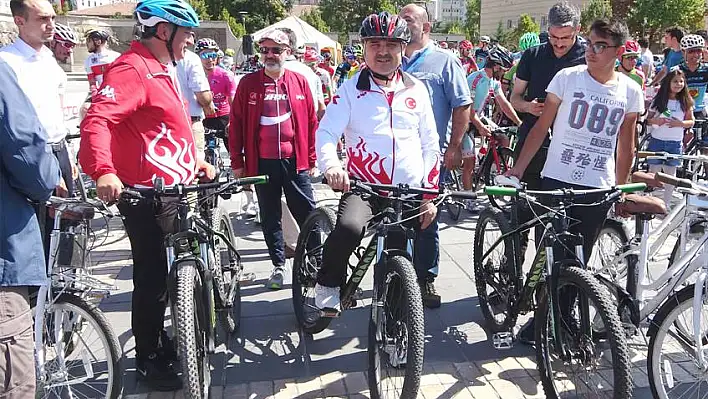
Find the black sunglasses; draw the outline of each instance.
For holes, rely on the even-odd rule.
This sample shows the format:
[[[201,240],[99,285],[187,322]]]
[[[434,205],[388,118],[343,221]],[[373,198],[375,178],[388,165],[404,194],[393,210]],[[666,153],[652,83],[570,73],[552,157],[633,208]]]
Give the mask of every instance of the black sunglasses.
[[[285,51],[285,48],[279,47],[273,47],[261,46],[258,51],[262,54],[269,54],[267,53],[271,52],[274,54],[279,55]]]

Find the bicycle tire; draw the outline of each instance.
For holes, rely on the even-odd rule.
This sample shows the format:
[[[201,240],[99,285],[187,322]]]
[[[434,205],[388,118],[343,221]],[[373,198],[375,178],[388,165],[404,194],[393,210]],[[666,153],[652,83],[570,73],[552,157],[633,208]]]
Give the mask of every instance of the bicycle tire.
[[[588,263],[588,268],[595,274],[606,269],[605,261],[613,261],[618,251],[622,249],[629,241],[628,234],[621,223],[613,219],[607,219],[604,223],[602,228],[599,233]],[[606,272],[610,274],[603,274],[613,282],[619,282],[618,278],[622,277],[626,277],[626,263],[624,270],[611,270]],[[607,238],[613,246],[608,249]],[[602,251],[608,255],[603,257]],[[624,287],[625,283],[620,285]]]
[[[232,273],[237,273],[240,278],[242,266],[238,260],[238,256],[225,244],[222,245],[219,237],[214,237],[215,263],[215,278],[222,287],[225,294],[229,294],[231,287]],[[241,309],[241,303],[240,280],[236,280],[235,294],[232,306],[229,308],[220,309],[217,315],[221,324],[227,336],[234,333],[240,327]],[[220,206],[213,210],[212,217],[212,225],[215,230],[224,234],[234,246],[236,242],[233,226],[227,210]],[[223,264],[228,261],[228,265]],[[227,273],[223,272],[227,269]]]
[[[453,221],[458,221],[461,215],[461,213],[464,207],[464,203],[460,202],[460,201],[450,197],[448,197],[445,202],[445,206],[449,216]],[[447,176],[445,176],[446,181],[443,183],[449,188],[454,191],[459,191],[460,189],[459,178],[456,170],[449,170]]]
[[[624,329],[621,324],[616,308],[611,301],[609,292],[590,272],[579,267],[566,265],[560,269],[558,280],[558,288],[559,292],[568,283],[572,284],[592,302],[605,327],[607,336],[605,345],[609,345],[612,364],[610,369],[613,373],[612,386],[605,387],[613,390],[612,397],[616,399],[631,398],[633,389],[632,378],[630,372],[632,367]],[[552,352],[549,347],[549,310],[546,286],[539,286],[537,290],[538,305],[535,314],[536,361],[543,388],[547,398],[555,399],[563,396],[556,391],[554,382],[560,382],[564,379],[554,373],[550,364]],[[597,349],[598,343],[593,341],[594,337],[590,337],[590,343],[585,339],[579,340],[586,345],[592,345],[582,348],[586,357],[588,352]],[[598,374],[597,379],[591,380],[589,386],[596,388],[599,383],[609,383]],[[593,365],[600,363],[598,359],[589,359]],[[583,397],[576,389],[575,395]],[[565,331],[572,327],[566,325]],[[603,355],[603,361],[607,360]],[[585,366],[579,365],[579,369]]]
[[[500,209],[489,207],[481,211],[475,230],[473,259],[475,280],[481,312],[484,316],[487,329],[493,333],[510,331],[516,325],[517,314],[511,312],[509,304],[509,295],[515,295],[515,284],[519,279],[520,268],[513,264],[515,260],[512,237],[508,237],[503,240],[503,253],[499,268],[495,273],[500,272],[504,263],[507,269],[511,266],[514,271],[513,275],[499,273],[499,286],[508,288],[506,302],[498,302],[504,295],[496,291],[489,293],[487,289],[487,282],[493,281],[488,268],[497,266],[490,264],[489,257],[486,263],[483,263],[482,255],[488,250],[484,248],[484,240],[490,236],[487,227],[489,223],[495,224],[502,235],[512,231],[510,224],[505,215]],[[497,316],[494,312],[497,302],[506,312],[505,318],[497,320]],[[511,259],[512,265],[508,264]]]
[[[647,361],[647,368],[651,392],[654,398],[664,399],[672,397],[667,394],[663,381],[668,380],[662,377],[661,370],[667,367],[668,360],[662,361],[661,350],[669,346],[664,340],[669,333],[669,328],[676,327],[673,333],[682,335],[681,339],[685,340],[694,350],[692,328],[689,333],[685,334],[677,328],[677,320],[682,311],[688,311],[692,317],[693,308],[694,284],[690,284],[671,296],[663,303],[652,322],[649,332],[650,336]],[[694,357],[684,365],[680,377],[690,376],[691,372],[684,368],[696,362]],[[670,357],[677,359],[679,354],[673,352]],[[672,377],[672,384],[675,388],[675,382]],[[708,344],[704,338],[704,345]],[[703,372],[698,372],[699,376]]]
[[[506,172],[513,164],[514,159],[513,152],[509,148],[499,147],[497,151],[500,161],[501,171],[497,170],[497,167],[492,156],[491,155],[487,155],[488,161],[485,167],[484,174],[485,184],[488,186],[495,186],[495,177]],[[501,202],[503,197],[488,195],[489,200],[491,205],[502,210],[507,210],[510,199],[505,202]],[[495,174],[493,176],[492,174],[493,169]]]
[[[122,377],[123,373],[122,360],[122,351],[117,337],[110,324],[101,310],[95,305],[78,296],[64,293],[58,296],[51,306],[54,307],[65,307],[71,309],[69,312],[76,313],[95,328],[103,337],[102,343],[107,348],[106,353],[112,359],[107,359],[107,362],[113,370],[113,374],[109,377],[110,385],[106,387],[104,394],[106,398],[115,399],[122,397],[123,388]],[[38,376],[37,389],[37,398],[54,397],[56,396],[44,396],[40,393],[43,389],[41,382],[43,376]],[[47,321],[51,319],[45,315],[45,329]]]
[[[325,230],[331,233],[336,223],[336,215],[332,209],[325,207],[318,207],[308,215],[301,229],[298,239],[292,273],[292,300],[297,322],[304,332],[308,334],[316,334],[327,328],[331,322],[331,318],[319,316],[319,311],[314,308],[314,290],[318,272],[321,266],[321,256],[308,256],[307,260],[307,244],[310,240],[310,234],[316,231]],[[312,313],[306,314],[306,308]],[[324,240],[320,241],[324,245]]]
[[[415,398],[418,393],[423,366],[424,346],[424,314],[421,294],[414,267],[407,258],[398,255],[389,257],[386,262],[385,276],[378,283],[379,287],[375,291],[378,297],[372,304],[372,318],[369,324],[368,349],[369,366],[368,371],[369,376],[368,383],[372,399],[377,399],[389,397],[391,389],[384,389],[382,374],[385,361],[390,366],[385,368],[400,370],[400,353],[402,348],[397,345],[395,353],[399,358],[391,362],[391,355],[384,347],[391,347],[388,335],[391,328],[405,326],[405,331],[399,334],[407,338],[405,345],[405,364],[403,372],[403,384],[400,391],[394,389],[394,397],[407,398]],[[386,317],[392,305],[401,306],[401,315],[405,315],[406,320],[395,319],[392,327],[385,323]],[[399,299],[395,296],[396,288],[393,283],[397,275],[400,282],[400,290],[402,294]]]
[[[202,399],[208,397],[210,382],[210,372],[205,339],[201,324],[206,317],[201,296],[202,290],[202,283],[195,261],[184,261],[177,264],[176,291],[176,300],[174,306],[176,317],[176,326],[178,341],[178,345],[182,369],[183,390],[185,398],[192,399]]]

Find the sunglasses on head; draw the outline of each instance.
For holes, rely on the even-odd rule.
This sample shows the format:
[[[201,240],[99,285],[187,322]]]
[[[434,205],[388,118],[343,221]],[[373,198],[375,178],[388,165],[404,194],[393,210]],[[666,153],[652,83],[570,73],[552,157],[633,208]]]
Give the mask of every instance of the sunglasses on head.
[[[218,54],[215,52],[210,52],[206,53],[201,53],[200,56],[203,59],[214,59],[218,58]]]
[[[269,54],[267,53],[271,52],[274,54],[279,55],[285,51],[285,48],[279,47],[273,47],[261,46],[258,51],[262,54]]]

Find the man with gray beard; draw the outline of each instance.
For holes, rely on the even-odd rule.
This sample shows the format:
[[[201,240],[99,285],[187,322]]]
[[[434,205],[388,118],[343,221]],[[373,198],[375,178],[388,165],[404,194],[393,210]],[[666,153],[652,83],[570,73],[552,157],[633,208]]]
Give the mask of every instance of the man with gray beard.
[[[260,175],[269,175],[269,183],[255,186],[260,208],[261,226],[274,269],[266,287],[273,289],[282,289],[285,259],[282,223],[281,196],[284,192],[289,209],[300,227],[315,206],[310,177],[316,170],[315,135],[318,125],[313,96],[305,77],[284,68],[285,61],[292,52],[288,35],[279,30],[272,30],[261,37],[258,49],[265,65],[265,69],[245,75],[241,80],[232,104],[229,133],[229,143],[232,166],[236,177]]]
[[[444,168],[441,168],[441,183],[445,177],[446,171],[458,167],[461,161],[460,149],[463,136],[467,129],[470,119],[471,94],[466,80],[466,74],[459,60],[450,52],[441,49],[430,40],[431,24],[425,9],[415,4],[409,4],[402,9],[399,16],[405,20],[411,32],[411,39],[405,50],[405,56],[402,69],[420,80],[426,85],[430,96],[439,138],[440,149],[444,154]],[[414,263],[422,294],[424,305],[429,308],[436,308],[440,306],[440,297],[435,290],[434,281],[438,274],[439,250],[438,219],[436,218],[430,226],[418,233],[415,244],[415,256]]]

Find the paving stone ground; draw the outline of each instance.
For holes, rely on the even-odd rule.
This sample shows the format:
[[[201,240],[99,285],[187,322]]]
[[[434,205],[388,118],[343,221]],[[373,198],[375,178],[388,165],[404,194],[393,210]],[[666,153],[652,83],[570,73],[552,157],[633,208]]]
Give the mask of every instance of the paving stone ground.
[[[307,336],[298,331],[291,301],[290,276],[286,278],[285,290],[269,291],[262,286],[269,275],[271,266],[259,227],[240,213],[241,197],[234,197],[228,203],[246,269],[256,274],[256,280],[242,287],[243,303],[241,329],[227,344],[220,346],[212,359],[213,398],[369,398],[367,380],[367,325],[369,300],[346,312],[323,332],[314,336]],[[472,244],[476,217],[464,212],[461,222],[453,223],[443,214],[441,230],[440,275],[436,284],[444,302],[439,310],[425,310],[425,362],[419,397],[427,399],[440,398],[540,398],[545,396],[539,384],[533,349],[519,344],[506,351],[495,351],[481,326],[483,321],[477,300],[472,268]],[[129,245],[120,221],[116,219],[109,222],[109,232],[105,244],[93,252],[94,272],[105,281],[115,284],[117,290],[100,304],[117,334],[125,356],[124,386],[126,398],[181,398],[183,394],[149,392],[145,386],[135,381],[134,341],[130,328],[130,306],[132,287]],[[646,372],[646,346],[640,339],[632,343],[636,398],[650,397]],[[331,202],[332,191],[318,190],[318,199]],[[370,272],[363,284],[365,295],[371,296],[371,276]]]

